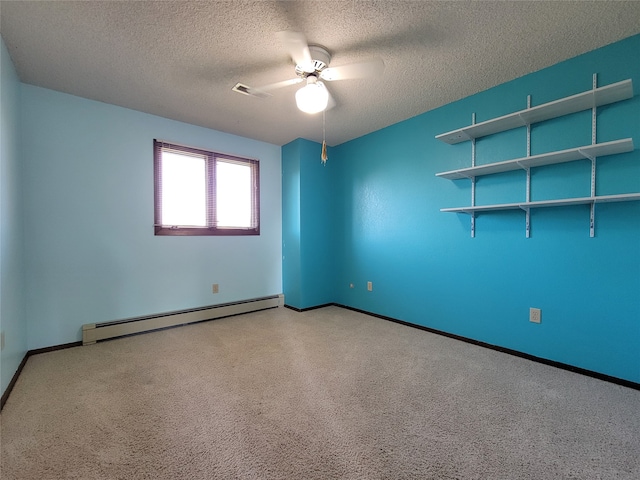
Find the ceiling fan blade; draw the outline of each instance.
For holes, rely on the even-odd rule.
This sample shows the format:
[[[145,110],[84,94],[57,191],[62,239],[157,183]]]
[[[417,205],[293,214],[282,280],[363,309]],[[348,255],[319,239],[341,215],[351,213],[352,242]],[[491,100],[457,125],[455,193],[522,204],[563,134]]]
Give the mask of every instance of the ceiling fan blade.
[[[306,73],[312,73],[315,69],[312,60],[307,41],[304,35],[300,32],[286,31],[282,31],[277,34],[279,38],[296,64],[302,68]]]
[[[286,80],[265,85],[257,87],[250,87],[246,90],[249,94],[257,96],[269,96],[271,91],[293,85],[302,82],[304,78],[298,77]]]
[[[329,81],[352,79],[369,77],[379,75],[384,71],[385,66],[383,60],[378,58],[368,60],[340,66],[336,67],[329,67],[323,70],[320,74],[321,79]]]

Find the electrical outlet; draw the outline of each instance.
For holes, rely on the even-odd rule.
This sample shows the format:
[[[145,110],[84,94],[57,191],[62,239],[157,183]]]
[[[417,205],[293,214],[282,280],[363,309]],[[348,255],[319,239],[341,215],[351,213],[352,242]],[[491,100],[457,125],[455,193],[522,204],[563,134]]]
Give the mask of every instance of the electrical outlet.
[[[530,308],[530,322],[537,323],[541,323],[541,309],[537,308]]]
[[[219,293],[219,284],[213,284],[212,287],[212,293],[215,294]]]
[[[373,282],[369,281],[367,283],[367,289],[368,291],[372,291],[373,287],[372,289],[372,283]]]
[[[354,284],[352,283],[350,283],[349,286],[349,288],[353,289],[354,288]]]

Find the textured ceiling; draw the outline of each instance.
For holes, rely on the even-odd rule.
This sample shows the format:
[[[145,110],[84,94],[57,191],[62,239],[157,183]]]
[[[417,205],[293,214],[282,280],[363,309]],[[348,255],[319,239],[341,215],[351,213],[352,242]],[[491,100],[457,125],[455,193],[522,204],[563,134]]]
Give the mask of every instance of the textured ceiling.
[[[310,43],[321,44],[332,53],[331,67],[374,57],[382,58],[386,66],[382,75],[374,78],[333,82],[328,85],[337,105],[326,113],[327,144],[336,145],[598,47],[640,32],[640,1],[593,2],[589,1],[447,2],[421,1],[237,1],[225,2],[163,1],[39,1],[1,1],[0,6],[0,31],[22,82],[280,145],[299,137],[322,141],[322,114],[308,115],[296,110],[294,96],[297,86],[287,87],[264,99],[247,96],[231,91],[236,82],[257,86],[295,77],[293,64],[275,34],[283,29],[303,32]]]

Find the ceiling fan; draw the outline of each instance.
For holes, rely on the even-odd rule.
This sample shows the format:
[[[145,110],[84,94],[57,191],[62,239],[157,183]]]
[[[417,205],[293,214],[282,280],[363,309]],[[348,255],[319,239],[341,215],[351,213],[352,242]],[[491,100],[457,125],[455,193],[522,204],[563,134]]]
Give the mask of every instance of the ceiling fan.
[[[296,77],[278,82],[257,87],[248,87],[238,83],[233,90],[250,95],[263,97],[271,95],[271,91],[303,82],[307,84],[297,91],[295,97],[298,108],[305,113],[313,114],[321,112],[336,105],[324,83],[334,81],[369,77],[382,74],[384,70],[384,62],[379,58],[349,64],[336,67],[330,67],[331,55],[326,48],[319,45],[309,45],[303,33],[289,31],[278,32],[278,36],[294,61]]]

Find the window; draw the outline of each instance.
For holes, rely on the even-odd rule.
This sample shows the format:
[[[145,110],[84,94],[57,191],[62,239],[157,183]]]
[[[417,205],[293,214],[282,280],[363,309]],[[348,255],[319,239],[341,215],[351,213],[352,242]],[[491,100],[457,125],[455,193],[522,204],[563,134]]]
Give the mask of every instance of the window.
[[[246,159],[154,140],[155,220],[155,235],[260,235],[259,217],[259,164],[257,160]]]

